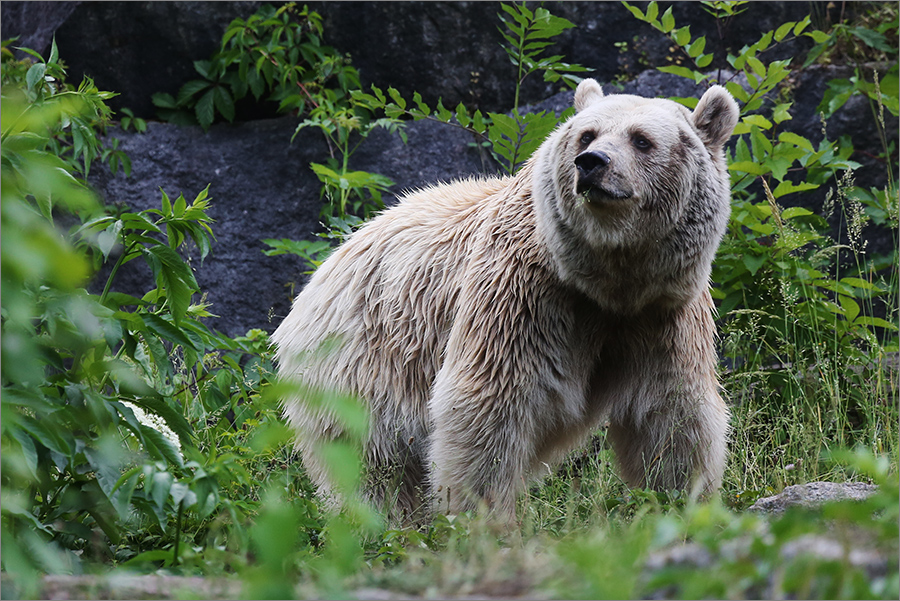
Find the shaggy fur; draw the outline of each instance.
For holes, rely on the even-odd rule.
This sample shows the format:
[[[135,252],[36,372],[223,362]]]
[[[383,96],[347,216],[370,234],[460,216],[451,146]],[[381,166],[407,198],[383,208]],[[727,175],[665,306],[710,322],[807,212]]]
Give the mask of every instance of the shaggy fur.
[[[729,216],[729,181],[722,148],[737,121],[737,105],[723,88],[711,87],[692,112],[671,101],[620,95],[605,97],[596,81],[583,80],[575,94],[576,115],[558,128],[515,177],[464,181],[416,191],[360,229],[319,268],[273,336],[281,374],[313,390],[331,389],[360,396],[372,412],[366,445],[367,494],[402,518],[426,516],[433,510],[456,512],[484,503],[508,519],[515,515],[515,499],[527,482],[585,440],[605,417],[623,476],[630,485],[710,491],[719,486],[725,462],[729,413],[718,392],[712,303],[707,289],[711,263]],[[342,435],[330,413],[299,398],[285,399],[285,417],[293,427],[306,469],[326,498],[334,489],[317,450],[319,443]]]

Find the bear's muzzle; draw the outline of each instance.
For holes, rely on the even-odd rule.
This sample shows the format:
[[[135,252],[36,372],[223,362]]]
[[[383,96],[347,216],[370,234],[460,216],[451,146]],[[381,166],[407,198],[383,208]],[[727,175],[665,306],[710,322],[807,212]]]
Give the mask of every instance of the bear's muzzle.
[[[595,150],[583,152],[576,157],[574,161],[577,171],[576,193],[589,202],[601,202],[605,200],[622,200],[632,197],[632,192],[610,185],[608,174],[608,168],[611,162],[609,155],[602,151]]]

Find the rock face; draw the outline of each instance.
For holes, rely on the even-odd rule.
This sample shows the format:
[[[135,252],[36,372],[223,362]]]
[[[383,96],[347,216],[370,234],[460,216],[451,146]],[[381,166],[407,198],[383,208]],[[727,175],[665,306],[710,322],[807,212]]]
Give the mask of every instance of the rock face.
[[[52,40],[57,29],[64,24],[82,2],[76,2],[33,1],[35,2],[5,2],[0,5],[0,26],[3,40],[18,37],[12,47],[24,47],[36,50],[43,55],[50,49]]]
[[[235,18],[248,18],[263,2],[2,2],[2,38],[22,35],[21,44],[45,53],[54,34],[72,80],[78,82],[83,74],[93,77],[100,89],[121,93],[111,103],[112,108],[129,107],[139,116],[150,118],[156,114],[149,97],[156,92],[175,94],[183,83],[197,77],[191,63],[207,59],[217,49],[225,27]],[[351,55],[365,85],[394,86],[407,96],[418,90],[431,103],[442,97],[448,107],[461,101],[483,110],[504,111],[512,107],[515,70],[500,44],[500,2],[309,2],[309,7],[323,15],[325,42]],[[577,26],[563,33],[549,52],[594,69],[592,76],[601,81],[610,81],[620,74],[634,76],[645,68],[666,64],[674,58],[667,37],[637,20],[619,2],[567,2],[550,4],[549,9]],[[750,3],[745,13],[723,32],[733,49],[757,41],[760,31],[776,28],[783,21],[800,19],[809,11],[807,4],[786,2]],[[708,35],[711,49],[720,39],[714,20],[697,6],[672,2],[677,25],[690,25],[694,36]],[[537,102],[559,91],[559,86],[543,82],[538,74],[526,79],[522,102]],[[779,47],[771,58],[785,58],[811,46],[807,40]]]
[[[859,501],[864,500],[877,491],[877,486],[858,482],[837,483],[827,482],[814,482],[805,484],[786,487],[779,495],[759,499],[748,509],[752,511],[779,514],[794,506],[815,507],[827,502],[850,499]]]
[[[173,199],[182,191],[189,202],[209,184],[212,206],[208,213],[217,222],[212,226],[217,240],[201,267],[199,259],[192,261],[199,284],[218,318],[209,325],[233,337],[255,327],[272,331],[288,312],[294,286],[305,282],[302,262],[293,255],[266,257],[262,251],[269,248],[260,241],[267,238],[313,239],[322,228],[319,222],[321,184],[307,165],[329,156],[323,137],[311,129],[302,130],[291,144],[297,119],[287,117],[232,125],[214,125],[206,134],[198,127],[181,127],[165,123],[149,123],[145,135],[117,130],[112,133],[132,160],[132,176],[112,176],[106,169],[92,169],[91,182],[109,204],[123,203],[135,210],[160,207],[160,187]],[[480,153],[469,145],[466,133],[439,123],[419,122],[408,127],[409,144],[404,145],[398,136],[375,131],[354,157],[353,168],[381,173],[397,182],[397,191],[485,171]],[[116,289],[141,296],[152,282],[149,269],[137,261],[126,264],[117,277]]]

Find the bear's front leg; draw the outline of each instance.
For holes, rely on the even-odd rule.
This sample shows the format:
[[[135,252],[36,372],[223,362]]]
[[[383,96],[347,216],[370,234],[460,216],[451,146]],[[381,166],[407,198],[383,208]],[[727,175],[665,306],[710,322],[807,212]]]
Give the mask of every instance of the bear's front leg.
[[[729,426],[729,410],[720,395],[715,368],[717,360],[714,347],[714,325],[710,311],[711,299],[706,293],[657,328],[646,330],[643,340],[636,336],[637,343],[628,353],[632,365],[625,368],[627,375],[611,409],[608,437],[615,451],[624,478],[631,486],[652,488],[658,490],[677,489],[700,493],[712,493],[720,487],[726,461]]]
[[[514,521],[517,494],[522,491],[539,448],[540,431],[549,427],[548,404],[550,382],[559,378],[557,362],[562,349],[555,348],[569,325],[551,294],[531,297],[528,286],[518,281],[479,284],[488,278],[474,274],[466,280],[470,284],[461,295],[459,312],[456,316],[443,355],[443,361],[432,388],[428,408],[430,431],[428,466],[435,511],[453,513],[474,509],[484,502],[498,520]],[[538,277],[523,268],[507,272],[533,281]]]
[[[620,416],[610,421],[608,437],[616,453],[624,480],[631,486],[659,490],[677,489],[706,494],[714,492],[721,484],[726,458],[726,442],[728,430],[728,411],[720,396],[713,391],[705,397],[688,397],[677,391],[670,391],[664,400],[636,419],[635,415]]]
[[[530,462],[533,447],[532,418],[528,411],[528,393],[517,387],[507,388],[481,376],[486,375],[469,362],[460,364],[450,359],[436,380],[430,406],[432,421],[429,457],[429,467],[431,471],[431,492],[435,512],[452,514],[479,508],[483,503],[499,521],[514,522],[517,493],[524,487],[526,469]]]

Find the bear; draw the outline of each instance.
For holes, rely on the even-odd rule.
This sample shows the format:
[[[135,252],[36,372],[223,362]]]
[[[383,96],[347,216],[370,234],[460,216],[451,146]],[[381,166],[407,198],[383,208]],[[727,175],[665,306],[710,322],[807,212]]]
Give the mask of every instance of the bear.
[[[364,446],[365,496],[401,521],[486,507],[491,515],[514,522],[518,493],[608,421],[608,436],[623,480],[630,486],[712,493],[722,484],[730,417],[718,383],[714,306],[709,292],[711,265],[730,216],[730,188],[724,150],[738,119],[738,105],[723,87],[711,86],[691,110],[671,100],[605,93],[595,79],[583,79],[574,91],[574,115],[559,125],[514,176],[465,179],[414,191],[358,229],[318,268],[272,336],[280,377],[300,384],[282,403],[304,465],[322,497],[340,505],[341,499],[320,452],[321,443],[345,436],[344,428],[328,406],[306,398],[328,390],[360,398],[371,414]]]

